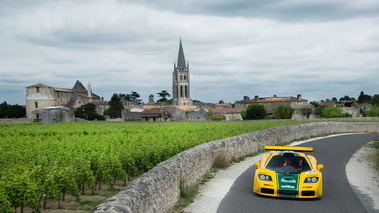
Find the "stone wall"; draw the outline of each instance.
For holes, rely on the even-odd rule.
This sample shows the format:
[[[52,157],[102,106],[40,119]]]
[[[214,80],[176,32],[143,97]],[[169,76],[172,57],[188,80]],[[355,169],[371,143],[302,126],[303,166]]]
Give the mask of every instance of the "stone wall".
[[[34,122],[34,119],[32,118],[1,118],[0,121],[0,123],[29,123]]]
[[[204,111],[206,110],[200,109],[202,110],[191,112],[186,112],[186,121],[191,121],[200,122],[207,121],[206,117],[208,113],[208,112]]]
[[[306,139],[317,136],[336,133],[343,133],[354,132],[358,133],[371,132],[379,132],[379,122],[364,122],[360,123],[346,122],[320,122],[270,128],[220,140],[202,144],[180,153],[169,159],[159,164],[149,171],[133,181],[122,191],[112,197],[107,199],[97,206],[93,212],[99,213],[104,212],[169,212],[179,198],[180,194],[179,185],[180,179],[186,180],[189,185],[197,184],[210,169],[217,154],[226,151],[229,158],[238,158],[257,151],[264,148],[265,145],[274,145],[279,143],[290,142],[294,140]]]
[[[73,112],[69,109],[66,107],[46,107],[41,109],[40,108],[39,112],[41,120],[41,123],[46,124],[61,122],[70,122],[75,121],[75,116]]]

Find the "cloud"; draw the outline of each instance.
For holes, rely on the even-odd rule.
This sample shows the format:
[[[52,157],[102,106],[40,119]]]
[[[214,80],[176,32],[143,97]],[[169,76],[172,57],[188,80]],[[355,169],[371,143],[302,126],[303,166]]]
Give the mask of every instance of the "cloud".
[[[350,19],[363,16],[368,17],[378,16],[379,3],[375,0],[353,1],[349,1],[339,0],[335,1],[317,0],[304,1],[298,0],[270,0],[266,1],[252,0],[253,1],[237,0],[233,1],[227,0],[212,0],[204,1],[200,0],[186,1],[176,1],[172,0],[154,1],[139,0],[138,2],[142,5],[146,5],[159,10],[169,10],[184,14],[195,14],[226,17],[238,17],[259,18],[270,19],[282,22],[328,22],[330,21]]]
[[[190,66],[191,78],[191,95],[193,99],[209,102],[217,102],[222,99],[227,102],[239,101],[246,95],[253,97],[258,94],[263,97],[272,95],[295,96],[301,92],[305,99],[320,100],[330,96],[358,96],[360,91],[373,95],[377,93],[378,84],[373,77],[378,71],[377,61],[379,48],[379,30],[376,26],[379,20],[376,12],[379,4],[374,1],[367,0],[362,3],[354,1],[301,1],[297,0],[275,1],[231,1],[221,0],[168,1],[75,1],[71,0],[61,1],[46,0],[17,2],[13,1],[1,1],[0,6],[0,74],[0,88],[3,94],[5,89],[25,93],[25,87],[39,82],[52,86],[70,88],[80,79],[84,85],[90,80],[94,92],[108,100],[113,93],[129,93],[134,90],[141,94],[141,98],[147,101],[149,95],[165,90],[171,93],[173,66],[177,59],[179,39],[182,38],[185,57]],[[1,98],[22,104],[24,100],[24,95],[15,99],[12,95],[1,95]]]

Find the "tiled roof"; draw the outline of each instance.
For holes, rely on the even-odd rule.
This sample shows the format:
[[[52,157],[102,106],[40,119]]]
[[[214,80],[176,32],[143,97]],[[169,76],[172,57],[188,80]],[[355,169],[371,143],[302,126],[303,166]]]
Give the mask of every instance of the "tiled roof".
[[[73,90],[72,89],[58,88],[55,87],[54,89],[55,91],[64,92],[73,92]]]
[[[50,86],[39,83],[34,85],[32,85],[25,88],[36,87],[50,87]]]
[[[101,102],[94,102],[95,104],[101,106],[105,106],[109,105],[108,102],[104,101],[99,101]]]
[[[198,111],[200,110],[195,107],[197,106],[191,106],[182,105],[178,106],[175,106],[175,107],[183,110],[184,111],[195,110],[193,111]]]
[[[211,109],[212,112],[216,114],[226,114],[241,113],[242,110],[246,110],[246,108],[214,108],[216,109]]]
[[[76,90],[82,92],[89,92],[87,90],[79,80],[77,80],[73,88],[73,90]]]
[[[232,105],[229,103],[220,103],[215,105],[217,107],[227,107]]]
[[[88,93],[89,92],[81,92],[73,91],[73,93],[77,94],[83,97],[89,98]],[[99,99],[101,98],[97,95],[93,93],[92,94],[92,99]]]
[[[250,102],[251,103],[268,103],[285,102],[306,102],[309,100],[303,99],[299,100],[298,98],[294,97],[267,97],[265,98],[260,98],[259,97],[258,102],[255,101],[255,99],[251,99]]]
[[[161,116],[161,112],[162,112],[160,108],[153,108],[151,109],[147,109],[142,112],[141,112],[140,116],[143,117],[159,117]]]

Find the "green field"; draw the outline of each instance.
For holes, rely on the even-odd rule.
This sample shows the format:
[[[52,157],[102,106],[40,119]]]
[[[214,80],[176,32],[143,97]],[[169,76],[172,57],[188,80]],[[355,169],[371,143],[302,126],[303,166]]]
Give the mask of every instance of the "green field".
[[[28,206],[36,210],[40,208],[40,202],[46,200],[62,200],[67,193],[77,197],[84,188],[95,188],[102,184],[108,184],[112,186],[116,180],[124,180],[129,177],[136,176],[147,171],[159,163],[181,152],[199,144],[228,137],[272,127],[304,123],[299,121],[242,121],[238,122],[217,122],[155,123],[115,123],[87,122],[79,123],[75,122],[44,125],[38,123],[22,124],[0,124],[0,212],[24,206]]]

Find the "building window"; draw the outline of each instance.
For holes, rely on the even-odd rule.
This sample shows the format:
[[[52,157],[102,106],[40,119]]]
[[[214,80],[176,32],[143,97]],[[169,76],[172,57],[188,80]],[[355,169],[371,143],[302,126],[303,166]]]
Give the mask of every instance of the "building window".
[[[184,75],[184,80],[186,80],[186,75]]]
[[[35,102],[35,108],[38,108],[38,102]]]
[[[36,87],[36,92],[39,93],[40,93],[40,87]]]

